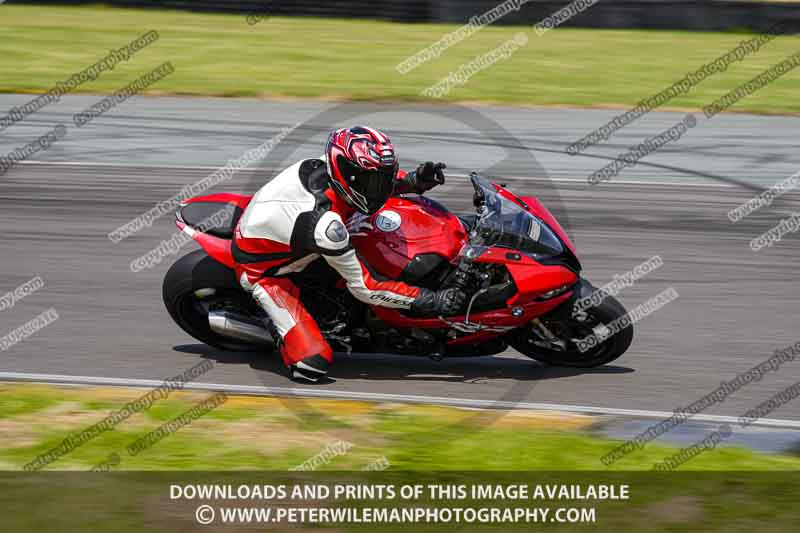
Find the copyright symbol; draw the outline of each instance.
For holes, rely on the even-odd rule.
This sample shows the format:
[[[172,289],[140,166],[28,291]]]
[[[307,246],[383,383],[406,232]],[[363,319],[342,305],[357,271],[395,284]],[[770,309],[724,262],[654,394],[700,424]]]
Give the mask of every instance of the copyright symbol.
[[[214,509],[209,505],[200,505],[196,510],[195,516],[198,523],[202,525],[207,525],[213,522],[215,515]]]

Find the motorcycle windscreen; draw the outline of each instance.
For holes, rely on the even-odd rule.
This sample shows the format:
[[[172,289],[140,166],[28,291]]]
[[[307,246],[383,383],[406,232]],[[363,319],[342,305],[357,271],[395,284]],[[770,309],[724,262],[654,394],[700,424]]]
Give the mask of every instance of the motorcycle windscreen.
[[[485,188],[484,193],[485,203],[482,213],[478,216],[470,241],[470,245],[487,246],[498,246],[516,249],[531,254],[535,257],[560,255],[564,250],[563,245],[555,233],[542,221],[515,203],[498,195],[493,189]]]

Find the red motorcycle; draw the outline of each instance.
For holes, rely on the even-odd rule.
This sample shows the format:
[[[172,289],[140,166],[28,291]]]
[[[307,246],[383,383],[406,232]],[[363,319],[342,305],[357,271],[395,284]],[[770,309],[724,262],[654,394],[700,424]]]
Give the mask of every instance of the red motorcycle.
[[[573,307],[576,300],[590,296],[596,289],[580,276],[581,266],[570,238],[549,211],[535,197],[521,197],[472,173],[471,179],[477,216],[456,216],[431,198],[414,195],[390,198],[382,209],[370,216],[356,215],[348,221],[352,245],[377,274],[430,289],[457,286],[471,295],[464,316],[417,317],[412,312],[364,304],[353,298],[338,275],[321,259],[312,262],[301,272],[293,274],[296,284],[303,288],[301,298],[334,350],[428,356],[437,360],[450,356],[481,356],[497,354],[511,346],[524,355],[551,365],[590,367],[606,364],[624,354],[632,341],[634,331],[623,306],[609,294],[589,309]],[[231,243],[234,227],[252,197],[224,193],[189,199],[178,212],[176,224],[204,248],[181,257],[164,276],[163,298],[170,315],[183,330],[204,343],[226,350],[270,349],[274,344],[270,319],[241,287],[234,276]],[[209,224],[207,220],[226,220]]]

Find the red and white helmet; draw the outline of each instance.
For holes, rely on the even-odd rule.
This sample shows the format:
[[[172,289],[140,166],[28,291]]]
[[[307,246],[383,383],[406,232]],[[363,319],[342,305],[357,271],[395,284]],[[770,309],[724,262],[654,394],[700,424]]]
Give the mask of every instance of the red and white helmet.
[[[387,199],[392,195],[399,166],[393,146],[387,136],[378,130],[362,126],[336,130],[330,134],[326,148],[327,169],[334,189],[349,205],[366,214],[374,213],[383,206]]]

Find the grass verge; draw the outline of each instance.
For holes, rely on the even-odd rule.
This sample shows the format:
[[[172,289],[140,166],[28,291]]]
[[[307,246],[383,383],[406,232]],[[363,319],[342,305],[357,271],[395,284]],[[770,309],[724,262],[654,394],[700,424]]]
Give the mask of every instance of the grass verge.
[[[528,27],[488,27],[403,76],[394,69],[397,64],[456,29],[456,25],[272,17],[250,26],[243,15],[194,13],[177,11],[131,10],[99,6],[85,7],[24,6],[4,5],[0,8],[0,58],[0,92],[45,92],[56,83],[93,64],[113,48],[117,48],[150,29],[158,30],[162,38],[114,70],[82,86],[75,92],[112,93],[165,61],[172,61],[176,72],[149,88],[151,94],[290,97],[360,100],[392,100],[425,101],[419,93],[471,60],[501,45],[520,31],[528,32],[529,42],[509,58],[477,73],[464,85],[454,89],[442,100],[522,105],[629,106],[664,89],[694,69],[737,46],[746,34],[661,31],[558,29],[539,36]],[[686,94],[669,101],[667,108],[701,108],[796,51],[799,37],[783,35],[723,72],[706,79]],[[791,72],[736,104],[731,110],[767,113],[800,113],[800,73]]]
[[[595,437],[588,431],[595,418],[559,413],[476,411],[444,407],[370,403],[351,401],[285,399],[237,396],[163,438],[140,453],[129,454],[127,446],[179,416],[210,395],[197,392],[175,392],[74,449],[47,467],[53,470],[88,470],[117,453],[120,459],[112,470],[289,470],[316,456],[324,457],[313,469],[354,471],[387,464],[392,470],[473,470],[496,471],[540,470],[560,471],[605,470],[599,458],[620,443]],[[0,469],[15,470],[97,422],[147,392],[139,389],[62,387],[28,384],[0,384],[0,432],[4,437],[0,457]],[[786,455],[766,455],[739,448],[719,448],[704,452],[683,466],[682,470],[800,470],[800,458]],[[674,447],[651,444],[615,463],[610,470],[650,470],[654,463],[678,451]]]

